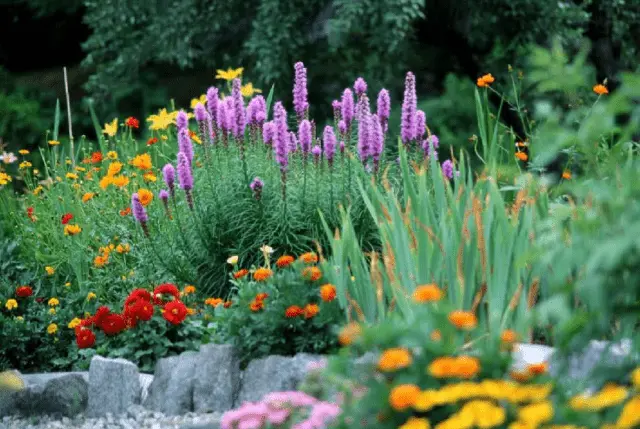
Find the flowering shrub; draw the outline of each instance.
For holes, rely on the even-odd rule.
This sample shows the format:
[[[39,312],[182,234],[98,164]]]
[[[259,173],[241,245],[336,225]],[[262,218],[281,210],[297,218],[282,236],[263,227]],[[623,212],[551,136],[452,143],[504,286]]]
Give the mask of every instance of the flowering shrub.
[[[239,349],[243,362],[273,354],[292,355],[299,352],[316,353],[328,353],[336,347],[334,328],[340,319],[340,310],[336,298],[334,286],[324,281],[322,272],[317,265],[318,257],[315,253],[305,253],[298,258],[288,255],[283,255],[271,262],[271,248],[264,251],[264,266],[248,269],[237,269],[232,276],[237,294],[232,297],[226,310],[221,298],[210,303],[215,306],[216,335],[215,340],[235,344]]]

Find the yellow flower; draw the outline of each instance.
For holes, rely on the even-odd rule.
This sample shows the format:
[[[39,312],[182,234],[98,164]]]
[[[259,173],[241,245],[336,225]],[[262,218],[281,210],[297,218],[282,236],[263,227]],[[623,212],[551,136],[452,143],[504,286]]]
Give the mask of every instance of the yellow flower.
[[[73,224],[69,224],[64,226],[64,235],[69,235],[71,236],[79,234],[82,230],[80,226]]]
[[[168,136],[166,135],[161,135],[161,136],[160,138],[164,141],[168,140]]]
[[[114,180],[113,177],[108,176],[104,176],[99,182],[99,185],[101,189],[105,190],[109,185],[113,184]]]
[[[128,244],[118,244],[117,248],[116,246],[116,251],[121,254],[129,253],[130,251],[130,245]]]
[[[628,391],[623,387],[612,383],[604,386],[601,391],[591,396],[585,395],[579,395],[570,399],[569,404],[572,409],[577,410],[597,411],[617,405],[623,402],[627,397]]]
[[[107,152],[107,158],[113,160],[114,160],[118,159],[118,155],[116,151],[111,151]]]
[[[48,305],[54,307],[58,305],[59,305],[59,300],[57,298],[53,297],[48,300]]]
[[[29,168],[33,165],[31,163],[27,161],[24,161],[19,164],[19,169],[24,169]]]
[[[52,323],[48,325],[47,329],[47,333],[51,335],[53,335],[57,332],[58,328],[56,324],[54,323]]]
[[[66,159],[65,162],[66,165],[71,165],[72,163],[73,162],[69,159]]]
[[[400,426],[398,429],[430,429],[431,427],[429,422],[426,418],[422,418],[410,417],[407,421],[407,422]]]
[[[2,186],[6,185],[10,182],[12,181],[12,177],[7,174],[3,172],[0,172],[0,186]]]
[[[36,196],[44,190],[43,186],[40,185],[33,189],[33,195],[37,195]],[[1,182],[0,180],[0,184],[2,184]]]
[[[78,166],[76,166],[75,169],[76,171],[81,172],[85,172],[86,170],[86,168]]]
[[[553,418],[554,412],[551,402],[547,401],[543,401],[519,408],[518,417],[520,421],[533,427],[537,427],[542,423],[548,422]]]
[[[60,145],[60,142],[56,140],[49,140],[48,143],[50,146],[56,146]]]
[[[225,71],[226,70],[219,70],[221,69],[216,70],[217,73],[215,77],[216,79],[220,79],[228,81],[230,81],[241,76],[244,70],[241,66],[241,68],[233,69],[229,68]]]
[[[150,155],[147,153],[142,154],[138,155],[131,161],[131,165],[138,168],[142,170],[148,170],[152,168],[152,163]]]
[[[153,193],[150,191],[146,189],[139,189],[137,193],[141,204],[145,207],[146,207],[152,202],[153,198]]]
[[[55,273],[55,269],[53,267],[49,266],[45,266],[45,270],[48,275],[53,275]]]
[[[118,174],[122,170],[123,164],[117,161],[115,162],[110,163],[109,168],[108,166],[107,176],[112,177]]]
[[[229,257],[226,262],[231,265],[235,265],[238,263],[239,257],[236,255],[232,255],[234,256]]]
[[[66,287],[70,287],[71,286],[71,282],[66,282],[64,286]]]
[[[102,132],[107,135],[111,137],[115,136],[117,132],[118,126],[118,119],[116,118],[115,117],[111,123],[106,123]]]
[[[631,380],[635,388],[640,390],[640,367],[638,367],[632,372],[631,376]]]
[[[618,419],[617,424],[617,428],[630,429],[640,424],[640,396],[636,396],[629,400],[623,408]]]
[[[15,320],[20,321],[24,321],[24,320],[23,316],[17,316],[16,315]]]
[[[23,149],[19,150],[18,153],[22,155],[26,155],[30,153],[29,150]]]
[[[194,98],[191,100],[190,105],[191,109],[194,109],[198,103],[205,105],[207,101],[206,94],[202,94],[199,98]]]
[[[55,315],[56,313],[56,309],[54,308],[50,308],[48,312],[51,315]]]
[[[79,325],[81,324],[81,320],[78,318],[74,318],[69,322],[68,327],[69,329],[73,329]]]
[[[123,188],[125,186],[129,183],[129,178],[121,175],[119,176],[112,177],[110,183],[119,188]]]
[[[96,294],[92,292],[89,292],[87,296],[87,301],[89,301],[96,298]]]
[[[77,174],[71,173],[66,173],[65,177],[68,179],[72,180],[76,180],[78,178]]]
[[[5,303],[5,307],[9,310],[10,310],[14,309],[18,307],[18,304],[16,300],[14,299],[10,299]]]
[[[162,130],[166,129],[173,123],[174,119],[174,115],[168,113],[166,108],[161,109],[157,115],[150,115],[146,121],[152,123],[149,127],[150,130]]]
[[[149,171],[145,173],[144,172],[143,179],[146,182],[155,182],[157,181],[157,177],[156,176],[152,171]]]
[[[241,87],[241,94],[245,97],[250,97],[257,93],[257,94],[262,93],[262,89],[254,88],[252,83],[250,82]]]
[[[81,187],[82,186],[78,183],[74,183],[72,186],[73,189],[75,190],[79,190]]]

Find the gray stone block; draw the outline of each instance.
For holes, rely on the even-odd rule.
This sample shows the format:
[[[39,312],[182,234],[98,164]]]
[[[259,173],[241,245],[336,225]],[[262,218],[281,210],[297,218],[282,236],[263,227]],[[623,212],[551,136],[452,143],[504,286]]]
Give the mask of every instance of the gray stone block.
[[[200,413],[223,412],[233,408],[234,400],[240,388],[240,376],[239,361],[235,347],[231,345],[223,345],[209,344],[201,347],[196,359],[194,378],[193,403],[193,410]]]
[[[143,404],[146,408],[164,413],[166,415],[178,415],[186,413],[193,409],[193,399],[194,377],[197,353],[190,351],[177,356],[161,359],[156,364],[153,381],[149,387],[148,396]]]
[[[123,359],[107,359],[100,356],[93,356],[89,371],[89,391],[87,411],[87,415],[91,417],[99,417],[104,416],[108,413],[112,415],[126,414],[128,408],[140,402],[141,390],[139,372],[137,366],[131,362]]]

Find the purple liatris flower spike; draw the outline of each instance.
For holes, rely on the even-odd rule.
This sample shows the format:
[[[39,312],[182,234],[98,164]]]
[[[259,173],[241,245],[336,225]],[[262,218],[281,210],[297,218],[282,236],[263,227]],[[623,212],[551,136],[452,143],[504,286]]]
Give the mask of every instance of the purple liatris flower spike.
[[[330,166],[332,165],[336,149],[336,144],[337,142],[333,127],[328,125],[324,127],[323,138],[324,153],[327,160]]]
[[[263,140],[266,145],[272,145],[275,133],[275,125],[273,121],[269,121],[269,122],[264,123],[262,131],[263,135]]]
[[[305,115],[309,106],[307,98],[308,97],[307,88],[307,70],[302,62],[298,62],[294,64],[295,76],[293,92],[293,103],[296,114],[299,121],[306,117]]]
[[[174,167],[170,164],[166,164],[162,169],[164,181],[169,189],[170,194],[173,198],[175,194],[175,171]]]
[[[345,123],[347,129],[349,129],[354,117],[355,112],[354,109],[354,104],[353,93],[350,88],[346,88],[343,93],[341,101],[341,115],[342,119]]]
[[[319,161],[320,157],[322,153],[322,149],[321,148],[319,145],[314,145],[311,151],[311,152],[314,157],[314,160],[317,164]]]
[[[421,110],[417,110],[415,117],[416,125],[416,134],[415,136],[418,141],[422,141],[426,133],[426,117],[425,112]]]
[[[149,236],[148,227],[147,229],[148,216],[145,209],[140,201],[139,197],[137,193],[133,193],[131,199],[131,208],[134,218],[140,223],[144,233],[147,237]]]
[[[193,201],[191,193],[193,186],[193,178],[191,170],[191,166],[188,161],[187,157],[183,152],[179,152],[177,156],[177,167],[178,179],[180,188],[184,190],[187,200],[189,207],[193,210]]]
[[[176,123],[178,130],[186,129],[188,126],[188,118],[187,113],[183,111],[185,110],[180,110],[177,115],[176,118]]]
[[[345,136],[345,135],[347,131],[347,126],[344,120],[340,120],[338,124],[338,129],[341,135],[341,136]]]
[[[439,139],[437,135],[433,134],[423,141],[422,146],[424,153],[425,157],[429,156],[432,152],[436,160],[438,159],[438,154],[437,150],[439,146]]]
[[[245,115],[244,102],[243,97],[241,91],[241,80],[237,78],[233,80],[232,87],[232,95],[234,110],[234,126],[233,131],[236,139],[243,139],[245,130],[246,120]]]
[[[289,133],[289,152],[294,152],[297,150],[298,146],[298,141],[295,132],[291,131]]]
[[[168,201],[169,197],[169,192],[164,189],[159,192],[159,197],[162,202],[168,217],[171,218],[171,212]]]
[[[250,185],[250,187],[253,193],[255,199],[258,201],[262,198],[261,197],[262,190],[264,186],[264,182],[259,177],[255,177],[252,181]]]
[[[159,198],[164,201],[168,200],[169,196],[169,194],[167,190],[163,189],[159,192]]]
[[[358,119],[358,150],[361,161],[365,164],[368,158],[371,154],[371,122],[368,99],[366,95],[363,95],[361,99],[361,109],[360,116]]]
[[[406,76],[405,83],[404,100],[403,98],[401,121],[401,136],[402,140],[405,145],[415,138],[416,134],[416,122],[417,100],[415,82],[415,77],[412,72],[408,72]]]
[[[207,108],[210,114],[213,121],[214,121],[218,128],[221,128],[220,119],[218,115],[218,109],[220,101],[218,97],[220,93],[216,87],[210,87],[207,91],[206,95],[207,101]]]
[[[194,109],[194,114],[196,121],[201,122],[205,121],[207,117],[207,112],[204,105],[201,103],[197,103]]]
[[[366,94],[363,94],[358,100],[356,107],[356,118],[358,121],[365,120],[361,117],[365,116],[368,116],[370,113],[370,104],[369,99]]]
[[[447,160],[442,163],[442,170],[443,174],[446,178],[451,179],[453,178],[454,169],[453,164],[451,160]]]
[[[288,164],[288,154],[289,136],[287,126],[287,113],[282,103],[283,102],[276,102],[274,106],[274,121],[275,125],[274,142],[274,147],[276,162],[279,164],[282,171],[286,171]]]
[[[312,139],[312,129],[310,121],[305,119],[300,122],[298,133],[299,141],[302,152],[304,157],[309,153],[311,149]]]
[[[191,165],[193,158],[194,154],[193,147],[191,139],[189,135],[189,131],[187,128],[179,129],[178,136],[178,147],[180,152],[184,153],[190,165]]]
[[[388,121],[390,114],[390,98],[389,93],[386,89],[382,89],[379,93],[377,99],[377,114],[380,120],[384,132],[386,133],[388,125]]]
[[[346,148],[345,143],[344,141],[340,141],[339,149],[340,149],[341,154],[344,154]]]
[[[247,110],[247,120],[249,124],[256,125],[261,125],[266,119],[266,103],[264,99],[260,94],[251,100],[248,105]]]
[[[227,97],[223,100],[224,108],[224,129],[229,133],[235,135],[235,123],[234,102],[233,97]]]
[[[374,170],[377,171],[379,164],[379,160],[384,148],[384,135],[380,119],[378,115],[370,115],[370,125],[371,129],[370,131],[371,145],[370,152],[371,150],[371,155],[374,161]]]
[[[334,119],[335,121],[339,121],[341,118],[341,102],[338,100],[333,100],[332,102],[332,106],[334,114]]]
[[[361,97],[367,90],[367,85],[365,81],[362,77],[358,77],[355,82],[354,84],[354,88],[357,97]]]

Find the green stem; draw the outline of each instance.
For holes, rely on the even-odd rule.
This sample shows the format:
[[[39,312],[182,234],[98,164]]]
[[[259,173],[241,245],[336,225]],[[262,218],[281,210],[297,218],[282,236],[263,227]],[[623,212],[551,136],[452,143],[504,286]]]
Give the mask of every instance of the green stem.
[[[306,194],[307,178],[307,154],[303,154],[303,182],[302,203],[302,212],[304,215],[306,199],[305,198]]]

